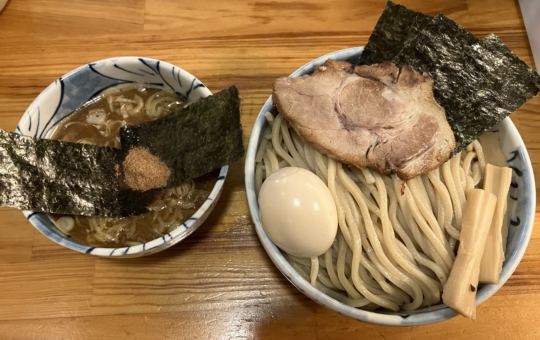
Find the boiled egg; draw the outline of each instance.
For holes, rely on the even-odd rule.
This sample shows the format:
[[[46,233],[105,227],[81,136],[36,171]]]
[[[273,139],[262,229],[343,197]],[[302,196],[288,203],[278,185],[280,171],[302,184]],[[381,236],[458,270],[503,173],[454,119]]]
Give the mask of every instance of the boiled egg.
[[[262,184],[259,195],[259,202],[261,221],[266,232],[270,238],[279,248],[292,255],[305,258],[321,255],[329,249],[336,237],[338,222],[336,204],[326,184],[315,174],[302,168],[294,167],[285,167],[271,174]]]

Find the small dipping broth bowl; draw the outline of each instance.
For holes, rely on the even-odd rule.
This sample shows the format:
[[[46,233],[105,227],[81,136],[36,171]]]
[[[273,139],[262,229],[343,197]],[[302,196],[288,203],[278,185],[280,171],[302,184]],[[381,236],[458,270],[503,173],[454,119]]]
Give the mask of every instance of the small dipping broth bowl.
[[[124,86],[150,84],[154,87],[177,95],[187,102],[193,102],[212,94],[205,85],[192,75],[178,67],[162,61],[143,57],[119,57],[97,61],[80,67],[59,78],[45,89],[32,103],[23,115],[16,129],[17,133],[38,138],[47,138],[61,121],[90,99],[112,88]],[[139,245],[119,248],[107,248],[93,247],[79,243],[56,228],[46,214],[30,211],[23,211],[24,215],[34,227],[51,240],[67,248],[80,252],[97,256],[121,258],[146,256],[168,248],[186,238],[198,228],[213,210],[221,193],[228,170],[228,165],[219,170],[218,178],[208,198],[202,205],[185,223],[163,236]]]
[[[272,110],[273,104],[271,95],[262,108],[255,122],[250,138],[247,151],[245,167],[245,180],[247,197],[251,215],[255,225],[256,232],[264,248],[273,262],[287,279],[303,293],[317,303],[348,317],[369,323],[393,326],[414,326],[440,322],[459,315],[443,303],[414,311],[402,311],[394,312],[382,310],[369,311],[351,307],[332,298],[318,290],[295,271],[283,255],[282,251],[274,244],[265,231],[261,222],[257,195],[255,189],[255,158],[258,147],[263,138],[266,121],[264,114]],[[513,170],[512,183],[509,194],[507,216],[510,222],[504,263],[499,283],[480,286],[476,298],[476,304],[480,305],[500,289],[513,273],[523,256],[531,236],[534,220],[536,197],[533,169],[524,143],[516,128],[510,119],[506,118],[491,130],[498,134],[502,150],[510,166]],[[315,66],[321,66],[327,59],[346,60],[355,64],[363,51],[363,47],[355,47],[330,53],[314,60],[306,64],[291,74],[292,78],[312,73]],[[476,315],[481,318],[481,308]]]

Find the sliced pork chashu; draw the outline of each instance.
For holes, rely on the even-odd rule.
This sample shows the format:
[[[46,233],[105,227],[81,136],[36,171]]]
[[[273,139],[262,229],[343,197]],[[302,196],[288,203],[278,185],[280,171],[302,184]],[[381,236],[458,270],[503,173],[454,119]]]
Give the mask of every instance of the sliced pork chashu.
[[[386,174],[396,173],[401,179],[410,179],[437,167],[446,161],[455,147],[454,135],[446,119],[444,109],[435,101],[432,90],[432,79],[427,75],[421,75],[408,66],[397,66],[390,62],[374,65],[352,67],[350,63],[327,60],[324,66],[317,68],[313,74],[295,78],[284,77],[276,80],[273,87],[273,99],[278,110],[298,133],[315,147],[319,151],[345,163],[360,167],[375,168]]]

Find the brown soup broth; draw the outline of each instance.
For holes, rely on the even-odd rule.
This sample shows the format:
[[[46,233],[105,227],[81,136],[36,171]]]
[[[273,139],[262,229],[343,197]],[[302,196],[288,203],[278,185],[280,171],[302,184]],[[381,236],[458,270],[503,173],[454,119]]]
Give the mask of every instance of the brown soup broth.
[[[178,227],[196,212],[209,195],[217,180],[219,169],[211,173],[187,182],[175,188],[164,189],[158,199],[150,206],[148,214],[121,218],[112,218],[49,214],[59,229],[81,243],[96,247],[115,247],[131,246],[149,241],[166,234]],[[70,116],[62,121],[51,135],[53,139],[93,144],[120,148],[119,129],[125,125],[135,125],[153,120],[186,106],[186,103],[176,96],[151,87],[131,86],[107,92],[92,99],[80,107]],[[67,221],[74,222],[72,226],[67,227],[58,221]]]

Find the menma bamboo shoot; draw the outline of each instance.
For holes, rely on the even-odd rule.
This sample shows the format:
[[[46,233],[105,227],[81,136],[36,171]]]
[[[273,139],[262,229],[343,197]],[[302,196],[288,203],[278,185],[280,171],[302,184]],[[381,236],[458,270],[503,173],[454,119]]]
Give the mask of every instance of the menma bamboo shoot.
[[[471,189],[467,195],[467,204],[464,209],[460,239],[460,243],[457,255],[448,279],[443,288],[443,302],[464,316],[475,319],[476,315],[476,306],[475,299],[478,286],[479,267],[485,244],[490,228],[496,205],[497,200],[495,195],[484,190],[480,189]]]
[[[507,200],[512,174],[512,170],[508,167],[499,167],[487,163],[485,170],[483,189],[497,196],[497,202],[489,233],[487,238],[483,256],[481,260],[479,278],[479,283],[498,283],[501,272],[504,259],[504,245],[506,242],[506,237],[507,233],[503,233],[502,229],[504,222],[505,214],[507,207]]]

